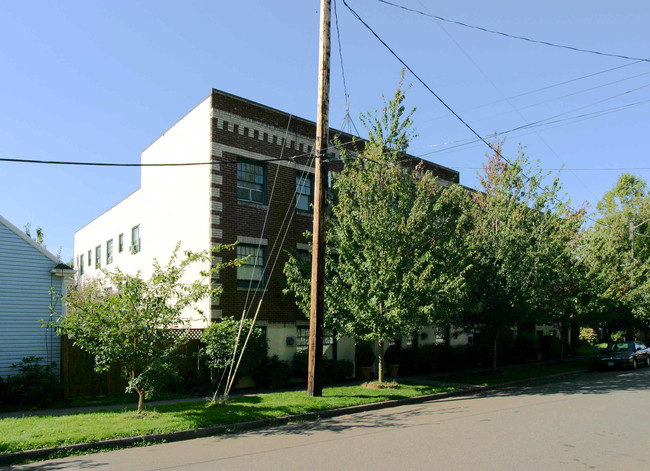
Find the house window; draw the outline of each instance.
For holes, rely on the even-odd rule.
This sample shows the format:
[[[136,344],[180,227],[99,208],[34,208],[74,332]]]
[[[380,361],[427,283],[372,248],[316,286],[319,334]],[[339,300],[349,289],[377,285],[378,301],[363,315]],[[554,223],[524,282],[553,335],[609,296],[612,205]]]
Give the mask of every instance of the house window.
[[[124,235],[122,232],[118,237],[118,251],[119,253],[123,252],[124,242]]]
[[[79,275],[83,275],[84,261],[84,256],[82,253],[79,257]]]
[[[238,200],[262,204],[265,202],[265,167],[260,164],[242,160],[237,162],[237,190]]]
[[[268,141],[269,136],[268,133],[265,132],[263,135],[263,139],[265,142],[269,142]]]
[[[233,131],[235,134],[239,134],[239,126],[238,124],[234,124],[233,127]]]
[[[91,253],[92,253],[90,249],[87,254],[88,256],[88,266],[91,266],[92,265],[91,260]]]
[[[297,327],[296,347],[308,347],[309,343],[309,327],[308,326],[304,327]],[[331,329],[323,329],[323,345],[333,345],[333,337]]]
[[[311,211],[311,205],[313,202],[313,175],[296,175],[296,210],[307,212]]]
[[[131,248],[131,253],[134,254],[140,252],[141,248],[140,230],[139,225],[132,227]]]
[[[113,261],[113,239],[111,239],[107,241],[106,246],[106,263],[107,265],[112,263]]]
[[[97,246],[95,249],[95,268],[100,268],[101,264],[101,246]]]
[[[259,139],[259,131],[254,129],[253,134],[254,139]]]
[[[223,121],[222,124],[222,128],[227,131],[228,129],[228,121]]]
[[[264,268],[266,247],[259,247],[254,245],[240,244],[237,247],[237,259],[243,259],[248,257],[237,269],[237,284],[239,287],[260,286],[264,284]]]

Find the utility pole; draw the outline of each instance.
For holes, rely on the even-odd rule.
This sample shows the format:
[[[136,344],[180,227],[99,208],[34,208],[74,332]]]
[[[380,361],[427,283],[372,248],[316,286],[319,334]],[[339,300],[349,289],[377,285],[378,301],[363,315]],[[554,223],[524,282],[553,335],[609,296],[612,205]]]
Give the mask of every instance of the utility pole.
[[[642,222],[636,225],[635,225],[633,221],[630,221],[629,226],[629,238],[631,245],[631,257],[634,261],[634,247],[635,229],[646,223],[650,222],[650,219],[647,219]]]
[[[331,0],[321,0],[320,15],[319,63],[318,86],[318,102],[315,149],[315,164],[312,251],[310,326],[308,357],[308,395],[314,397],[322,397],[322,366],[323,344],[325,242],[325,228],[327,185],[327,164],[324,157],[327,151],[329,132],[328,118],[329,104],[330,46]]]

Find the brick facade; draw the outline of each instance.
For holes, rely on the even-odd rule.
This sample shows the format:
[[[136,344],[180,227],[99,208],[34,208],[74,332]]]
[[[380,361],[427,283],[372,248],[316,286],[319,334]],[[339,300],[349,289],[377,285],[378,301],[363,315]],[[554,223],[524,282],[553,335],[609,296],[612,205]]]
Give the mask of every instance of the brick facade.
[[[295,210],[296,177],[307,171],[313,173],[312,167],[308,166],[315,139],[316,128],[315,123],[213,89],[212,94],[211,140],[213,169],[212,174],[211,214],[212,244],[232,243],[243,237],[256,239],[261,238],[266,240],[266,257],[269,267],[266,274],[268,288],[260,313],[260,321],[271,323],[285,323],[306,322],[305,316],[298,310],[292,297],[282,296],[282,269],[288,258],[286,251],[295,250],[299,244],[309,243],[302,234],[313,227],[311,214]],[[264,204],[237,201],[237,163],[238,159],[259,163],[265,167],[266,182]],[[240,316],[248,297],[247,289],[237,286],[237,270],[231,269],[223,272],[215,282],[221,283],[224,291],[219,302],[212,305],[212,319],[224,316]],[[458,172],[425,161],[426,166],[441,178],[450,182],[458,182]],[[217,255],[225,261],[235,259],[235,251],[225,251]],[[331,135],[336,132],[343,143],[352,142],[353,136],[332,130]],[[264,160],[281,158],[294,160],[285,162],[269,162]],[[248,298],[253,313],[258,301]],[[357,146],[363,147],[364,141],[357,140]]]

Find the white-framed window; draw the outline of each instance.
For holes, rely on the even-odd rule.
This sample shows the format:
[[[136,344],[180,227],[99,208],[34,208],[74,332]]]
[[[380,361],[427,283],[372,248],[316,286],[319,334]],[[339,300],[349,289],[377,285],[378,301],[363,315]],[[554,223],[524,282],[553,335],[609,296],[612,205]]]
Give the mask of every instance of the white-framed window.
[[[237,197],[239,201],[252,202],[252,203],[265,204],[266,173],[264,165],[250,161],[242,160],[237,161]]]
[[[88,259],[88,265],[89,267],[92,266],[91,257],[92,251],[90,250],[89,249],[87,253]]]
[[[141,249],[140,227],[141,226],[137,225],[132,228],[131,233],[131,253],[134,254],[138,253]]]
[[[296,210],[306,212],[312,212],[313,194],[313,186],[314,179],[313,175],[298,174],[296,177]]]
[[[296,343],[296,347],[309,347],[309,326],[298,326],[297,329]],[[332,332],[330,329],[323,329],[323,346],[332,345],[334,340]]]
[[[95,251],[95,268],[100,268],[101,266],[101,244],[100,246],[96,246]]]
[[[120,233],[118,237],[118,251],[119,253],[123,252],[124,244],[124,234],[122,233]]]
[[[113,263],[113,239],[111,239],[107,241],[106,246],[106,263],[107,265]]]
[[[247,288],[251,286],[255,288],[259,286],[263,288],[264,280],[264,266],[266,254],[266,247],[244,244],[237,244],[237,259],[243,259],[248,257],[237,269],[237,286]]]

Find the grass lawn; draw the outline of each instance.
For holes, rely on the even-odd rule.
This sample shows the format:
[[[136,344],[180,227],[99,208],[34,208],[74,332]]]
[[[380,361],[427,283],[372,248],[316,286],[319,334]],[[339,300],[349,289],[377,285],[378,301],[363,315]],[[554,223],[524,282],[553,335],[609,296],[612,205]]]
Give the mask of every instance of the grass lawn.
[[[593,361],[589,359],[579,359],[559,363],[541,364],[519,365],[506,368],[500,368],[496,372],[476,373],[466,373],[456,374],[432,378],[439,381],[443,381],[475,385],[482,385],[486,386],[537,377],[557,374],[580,370],[587,369],[592,365]]]
[[[587,344],[578,346],[575,352],[579,355],[596,355],[603,349],[607,347],[607,343],[601,343],[599,344],[589,345]]]
[[[136,415],[135,409],[102,411],[69,415],[0,419],[0,454],[17,451],[118,438],[193,429],[224,424],[233,424],[255,420],[324,410],[448,391],[459,388],[427,385],[400,385],[399,389],[372,389],[355,386],[325,388],[321,398],[310,398],[305,391],[280,392],[231,398],[226,405],[213,404],[203,401],[155,406],[147,409],[144,417]]]

